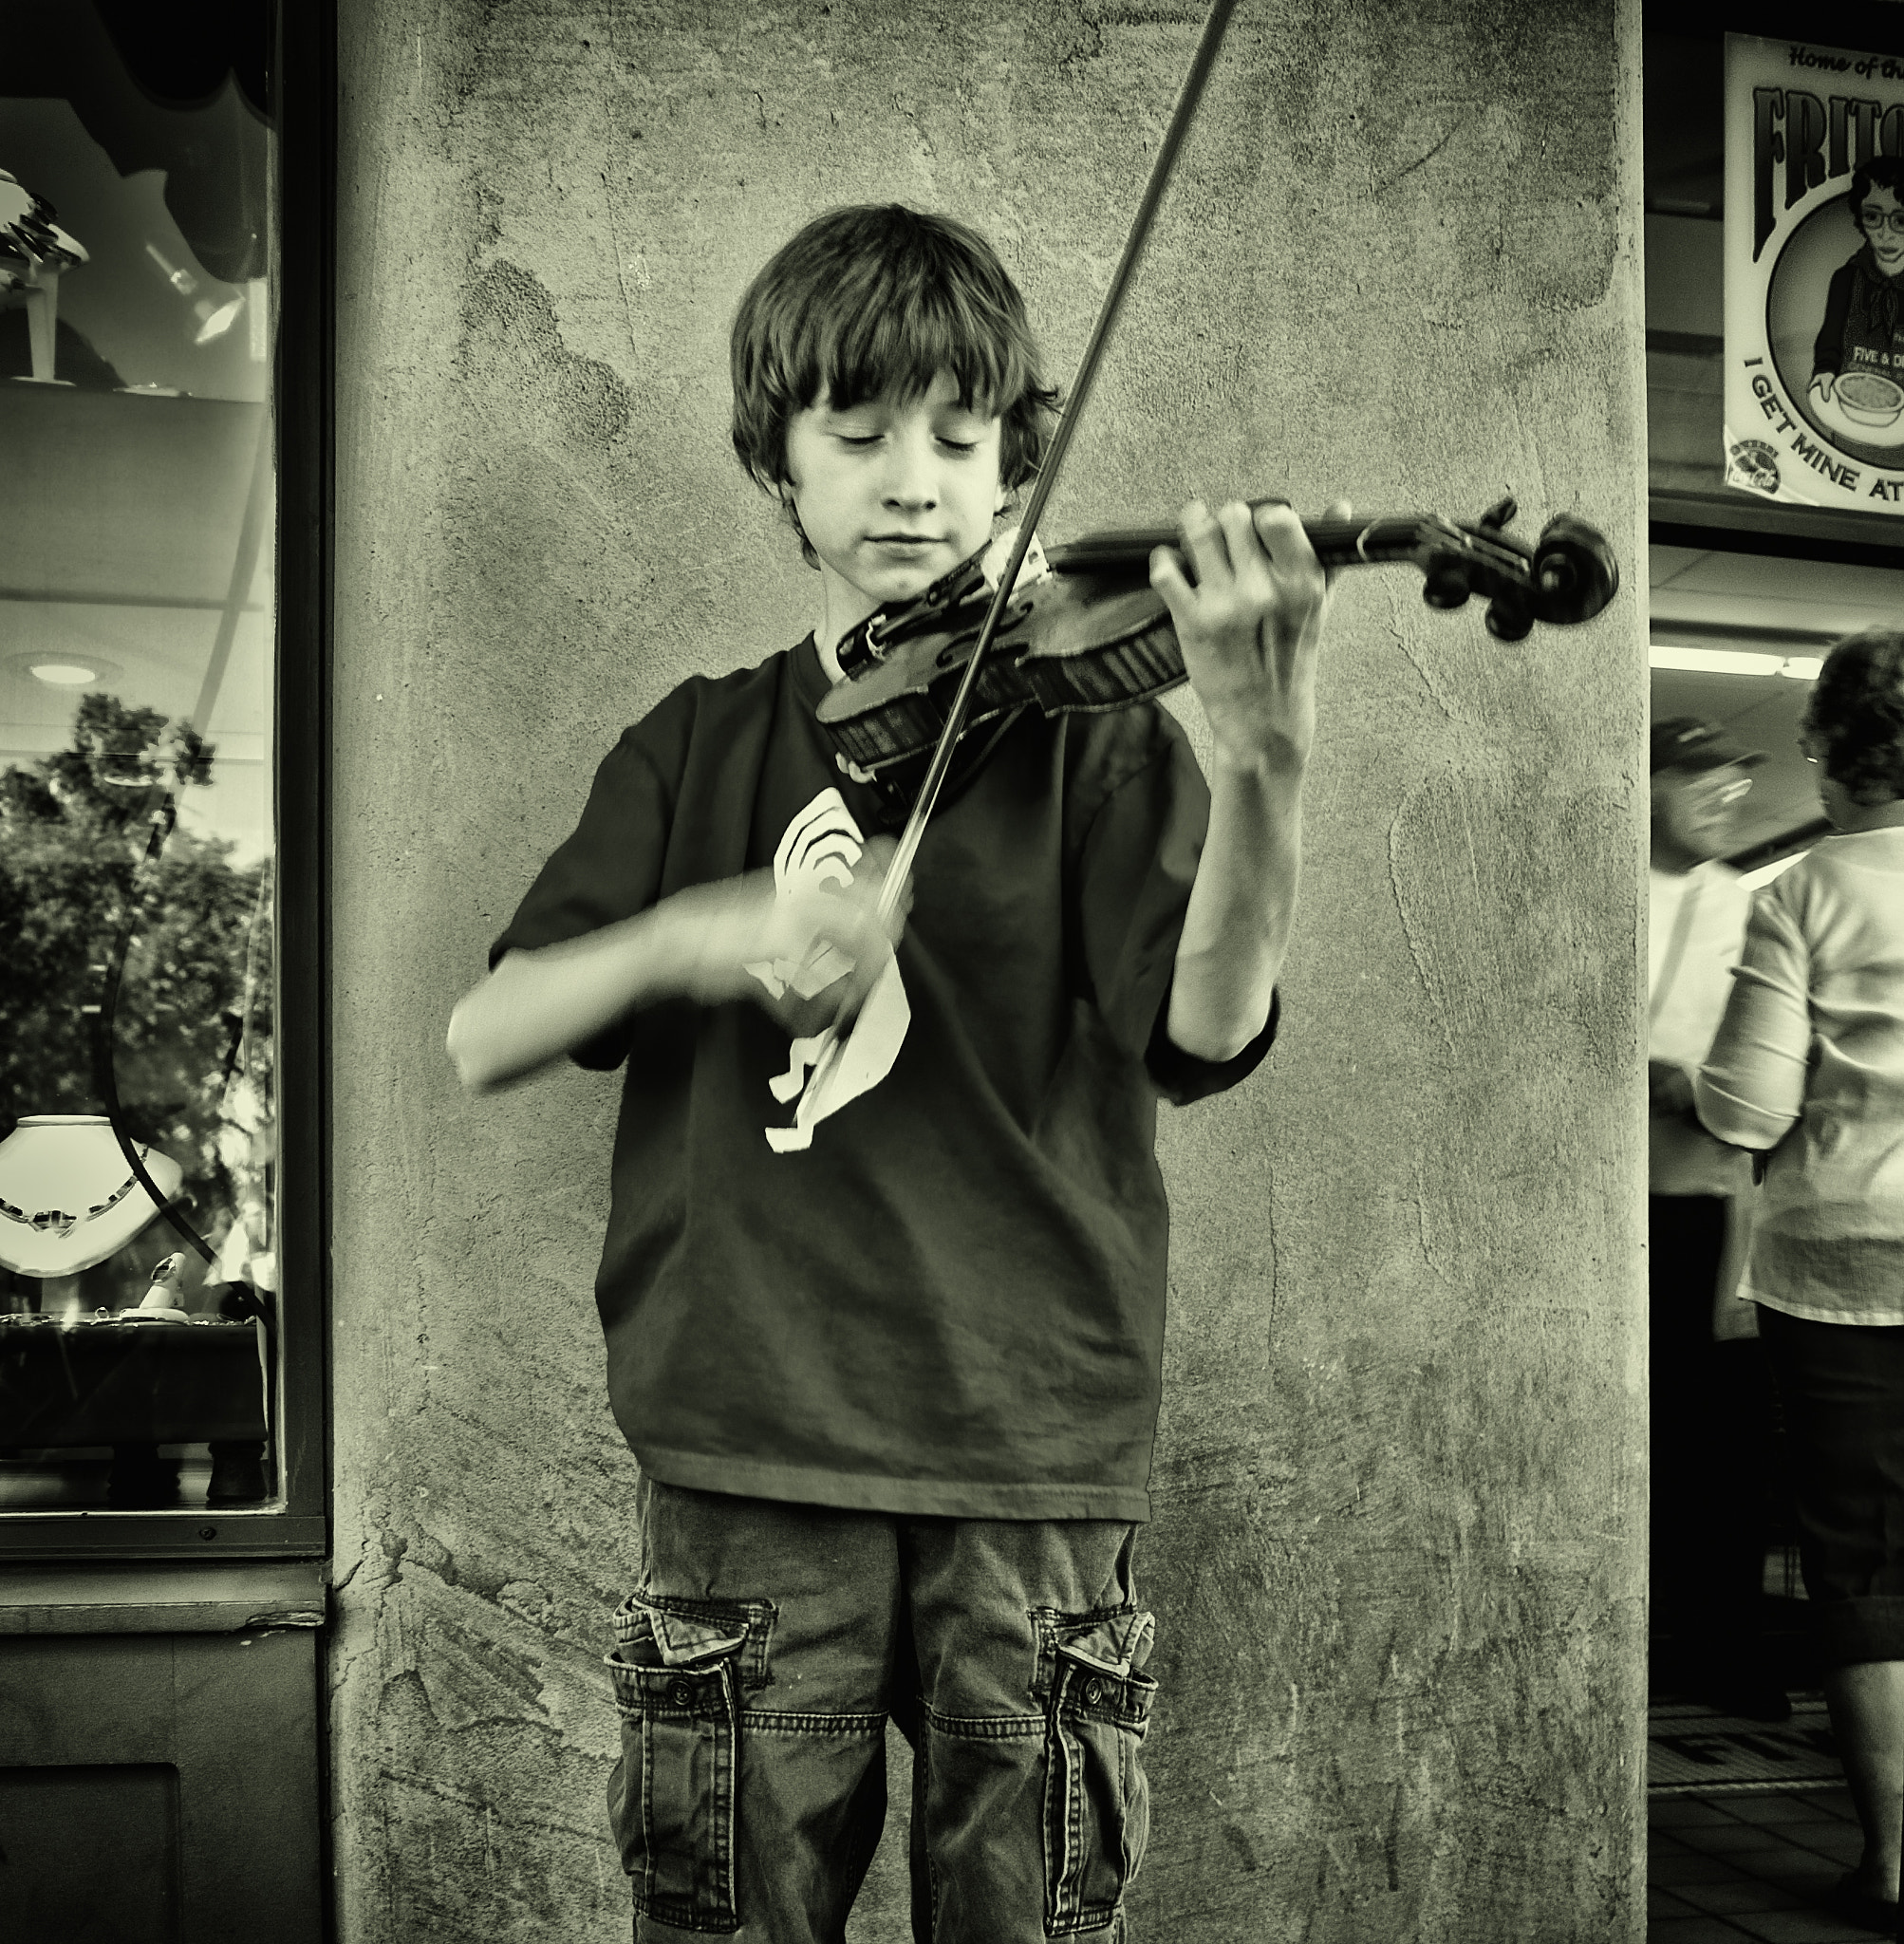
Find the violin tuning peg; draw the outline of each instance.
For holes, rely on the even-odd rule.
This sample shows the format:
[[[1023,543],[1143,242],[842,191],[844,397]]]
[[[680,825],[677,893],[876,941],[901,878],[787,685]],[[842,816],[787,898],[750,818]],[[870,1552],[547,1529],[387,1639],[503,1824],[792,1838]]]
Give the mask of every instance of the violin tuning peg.
[[[1471,590],[1466,573],[1455,563],[1447,563],[1435,567],[1425,576],[1423,595],[1428,605],[1438,609],[1448,610],[1460,608],[1469,598]]]
[[[1482,515],[1478,524],[1482,529],[1493,533],[1499,533],[1508,526],[1518,514],[1518,505],[1512,495],[1504,497]]]
[[[1504,643],[1517,642],[1525,638],[1532,630],[1534,616],[1518,604],[1498,597],[1490,605],[1484,616],[1485,627],[1493,637]]]

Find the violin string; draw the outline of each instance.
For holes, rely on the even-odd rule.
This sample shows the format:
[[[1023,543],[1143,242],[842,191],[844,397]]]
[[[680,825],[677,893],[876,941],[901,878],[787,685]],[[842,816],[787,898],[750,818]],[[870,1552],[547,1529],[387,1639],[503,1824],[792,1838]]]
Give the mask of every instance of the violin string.
[[[905,881],[945,777],[985,653],[990,647],[1080,420],[1128,286],[1135,271],[1231,15],[1236,0],[1214,0],[1113,273],[1073,383],[1070,398],[1040,469],[1027,508],[951,705],[934,755],[892,859],[877,909],[882,920],[889,918],[904,893]]]

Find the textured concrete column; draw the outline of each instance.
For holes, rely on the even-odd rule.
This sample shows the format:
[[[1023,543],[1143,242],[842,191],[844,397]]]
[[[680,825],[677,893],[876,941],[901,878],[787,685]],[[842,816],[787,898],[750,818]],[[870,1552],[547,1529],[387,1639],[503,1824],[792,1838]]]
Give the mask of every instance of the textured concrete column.
[[[1636,7],[1455,0],[1426,16],[1366,0],[1243,0],[1047,532],[1168,516],[1192,490],[1473,516],[1511,486],[1531,527],[1574,510],[1615,541],[1627,588],[1597,623],[1503,647],[1471,612],[1433,615],[1406,570],[1347,577],[1331,630],[1301,910],[1273,1061],[1232,1095],[1164,1121],[1176,1213],[1167,1405],[1143,1571],[1159,1621],[1154,1843],[1133,1900],[1143,1935],[1163,1940],[1597,1940],[1639,1937],[1644,1479],[1637,967],[1645,578]],[[626,1893],[600,1804],[616,1726],[600,1663],[607,1611],[633,1578],[628,1457],[607,1414],[590,1283],[604,1216],[614,1083],[567,1071],[486,1104],[462,1099],[440,1049],[445,1018],[616,734],[689,671],[748,664],[805,631],[812,583],[726,449],[724,329],[745,278],[802,219],[840,201],[904,199],[978,222],[1018,275],[1060,375],[1079,352],[1196,32],[1199,10],[1004,0],[740,4],[343,0],[336,777],[336,1480],[341,1624],[332,1673],[337,1857],[345,1940],[625,1938]],[[897,1812],[852,1935],[905,1936]]]

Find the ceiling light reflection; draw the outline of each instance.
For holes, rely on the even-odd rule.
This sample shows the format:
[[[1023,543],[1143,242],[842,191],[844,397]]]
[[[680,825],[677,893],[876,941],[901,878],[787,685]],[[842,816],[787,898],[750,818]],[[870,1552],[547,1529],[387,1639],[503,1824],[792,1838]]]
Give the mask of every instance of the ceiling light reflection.
[[[1802,655],[1784,656],[1752,651],[1692,648],[1654,643],[1650,645],[1650,667],[1758,678],[1779,676],[1801,681],[1816,681],[1822,665],[1822,657]]]
[[[194,308],[202,320],[194,340],[195,346],[203,346],[224,335],[235,322],[245,307],[244,297],[235,297],[215,308],[202,299]]]
[[[28,679],[47,686],[67,691],[115,680],[123,673],[120,663],[84,647],[64,644],[19,651],[0,660],[0,674],[17,681]]]

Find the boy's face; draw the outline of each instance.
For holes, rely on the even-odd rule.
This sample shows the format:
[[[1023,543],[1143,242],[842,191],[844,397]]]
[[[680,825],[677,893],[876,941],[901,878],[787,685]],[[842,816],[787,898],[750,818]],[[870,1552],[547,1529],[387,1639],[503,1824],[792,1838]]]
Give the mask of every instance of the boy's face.
[[[785,438],[789,491],[810,545],[819,558],[827,601],[827,627],[835,639],[884,604],[916,595],[987,542],[1003,498],[1000,482],[1000,421],[959,405],[957,382],[942,371],[924,394],[905,402],[886,395],[836,412],[826,396],[790,418]]]

